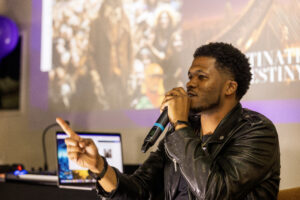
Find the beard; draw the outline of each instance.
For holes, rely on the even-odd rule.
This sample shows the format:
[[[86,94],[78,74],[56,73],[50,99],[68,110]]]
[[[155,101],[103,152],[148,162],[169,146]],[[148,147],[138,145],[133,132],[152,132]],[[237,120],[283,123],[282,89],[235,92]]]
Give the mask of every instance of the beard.
[[[220,104],[220,96],[218,96],[218,98],[213,102],[206,105],[200,105],[195,107],[191,107],[190,109],[190,113],[193,114],[198,114],[204,111],[212,110],[213,109],[219,106]]]

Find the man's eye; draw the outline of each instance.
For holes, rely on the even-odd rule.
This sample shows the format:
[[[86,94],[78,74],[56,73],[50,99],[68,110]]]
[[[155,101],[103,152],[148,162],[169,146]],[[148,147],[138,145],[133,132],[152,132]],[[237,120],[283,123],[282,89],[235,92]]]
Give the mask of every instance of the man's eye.
[[[203,75],[198,75],[199,80],[200,79],[203,79],[207,77]]]

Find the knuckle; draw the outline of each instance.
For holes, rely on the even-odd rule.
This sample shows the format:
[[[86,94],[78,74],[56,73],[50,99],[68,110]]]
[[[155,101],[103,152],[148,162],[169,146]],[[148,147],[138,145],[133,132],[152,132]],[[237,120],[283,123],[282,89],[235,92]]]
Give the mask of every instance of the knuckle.
[[[67,146],[67,151],[68,153],[72,151],[72,146]]]
[[[69,143],[73,140],[70,138],[66,138],[65,140],[66,144],[68,142]]]
[[[77,142],[72,139],[68,138],[66,140],[65,138],[65,142],[67,146],[76,146],[77,144]]]

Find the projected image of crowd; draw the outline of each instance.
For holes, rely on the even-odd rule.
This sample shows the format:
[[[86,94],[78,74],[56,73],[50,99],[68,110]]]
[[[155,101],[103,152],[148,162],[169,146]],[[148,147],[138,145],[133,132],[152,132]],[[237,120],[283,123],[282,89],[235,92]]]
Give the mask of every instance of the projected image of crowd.
[[[183,86],[184,75],[181,64],[181,53],[183,46],[180,24],[181,18],[180,10],[182,6],[182,0],[67,0],[56,0],[53,9],[53,67],[49,74],[49,86],[51,106],[58,109],[96,110],[121,109],[151,109],[160,107],[165,91],[177,86]]]

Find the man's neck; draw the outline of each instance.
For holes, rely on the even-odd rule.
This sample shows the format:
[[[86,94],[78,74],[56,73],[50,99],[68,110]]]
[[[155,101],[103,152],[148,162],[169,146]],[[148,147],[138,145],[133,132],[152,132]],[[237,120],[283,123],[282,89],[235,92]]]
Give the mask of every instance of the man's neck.
[[[236,101],[234,102],[229,103],[222,105],[220,105],[216,108],[212,110],[201,112],[201,119],[200,117],[201,123],[201,130],[203,135],[206,135],[213,134],[215,130],[223,118],[235,107],[238,102]]]

